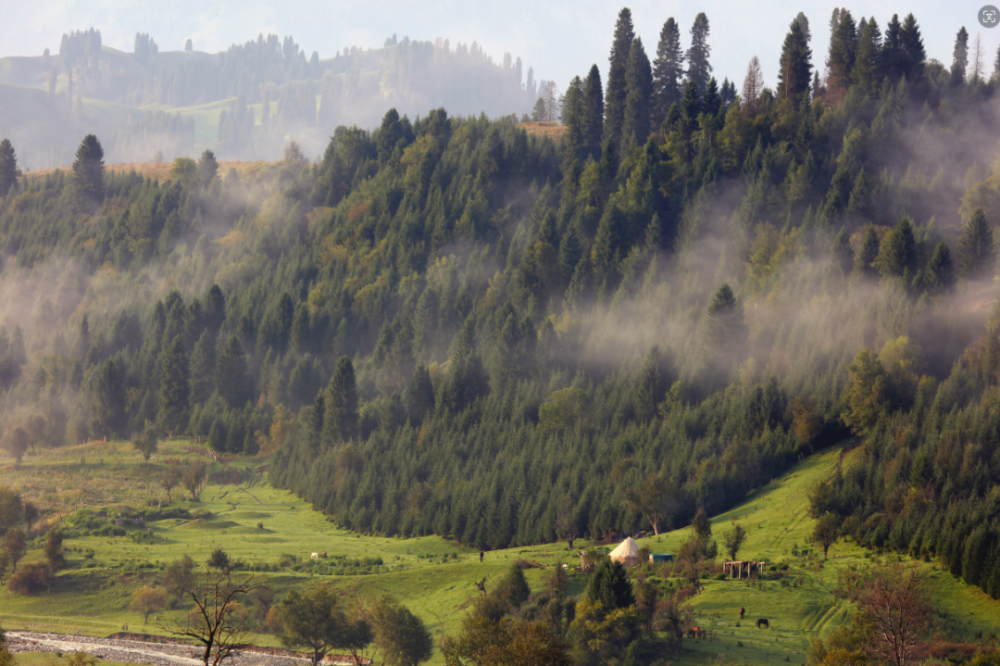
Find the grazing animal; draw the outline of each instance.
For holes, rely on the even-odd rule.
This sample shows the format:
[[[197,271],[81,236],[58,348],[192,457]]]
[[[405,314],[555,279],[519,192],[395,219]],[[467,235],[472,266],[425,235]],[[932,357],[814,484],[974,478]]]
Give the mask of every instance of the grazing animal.
[[[318,559],[319,555],[320,554],[313,552],[315,553],[311,553],[311,559]]]
[[[745,612],[745,608],[741,607],[740,612],[740,619],[743,619]]]
[[[757,620],[757,627],[758,629],[762,627],[769,628],[769,623],[768,619],[764,618],[761,618]]]
[[[704,640],[707,636],[707,630],[696,626],[693,626],[687,630],[687,636],[691,638],[698,638]]]

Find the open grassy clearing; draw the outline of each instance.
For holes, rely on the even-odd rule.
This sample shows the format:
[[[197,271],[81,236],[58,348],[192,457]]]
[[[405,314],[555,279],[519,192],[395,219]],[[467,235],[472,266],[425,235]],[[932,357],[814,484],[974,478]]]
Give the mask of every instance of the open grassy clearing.
[[[556,562],[578,563],[562,543],[490,552],[480,564],[478,552],[437,537],[402,539],[366,536],[342,530],[295,496],[263,483],[256,459],[234,459],[227,464],[246,475],[243,485],[209,485],[195,502],[175,488],[173,505],[203,517],[165,519],[150,523],[148,531],[130,530],[127,536],[82,536],[67,540],[70,569],[60,574],[49,595],[26,597],[0,590],[5,627],[104,635],[123,629],[164,634],[172,621],[186,614],[187,608],[167,611],[143,628],[141,616],[127,609],[132,588],[160,580],[163,566],[187,553],[201,564],[216,546],[260,570],[292,557],[308,564],[311,552],[328,552],[316,564],[255,573],[256,579],[281,593],[296,585],[324,582],[366,602],[391,592],[425,620],[436,635],[457,630],[468,603],[477,593],[473,581],[501,576],[518,557],[546,566],[525,571],[531,587],[540,590]],[[873,555],[851,543],[835,543],[827,561],[808,539],[814,522],[806,514],[808,488],[838,465],[839,448],[811,457],[740,506],[712,521],[717,539],[737,518],[751,533],[739,557],[789,565],[786,577],[752,586],[741,580],[704,580],[705,591],[690,600],[698,624],[711,630],[715,641],[686,641],[682,663],[713,664],[724,653],[728,663],[803,663],[810,636],[824,633],[842,623],[851,613],[850,605],[832,596],[839,571],[850,565],[870,562]],[[22,469],[0,468],[0,482],[11,484],[52,513],[50,519],[84,509],[156,506],[166,493],[157,485],[166,460],[208,459],[188,440],[161,443],[161,451],[149,466],[125,443],[96,443],[26,456]],[[960,640],[1000,634],[1000,604],[960,582],[934,564],[927,564],[942,632]],[[690,535],[690,527],[638,540],[655,552],[675,552]],[[582,592],[588,576],[574,573],[570,591]],[[771,629],[756,629],[756,618],[768,617]],[[25,561],[42,557],[39,542]],[[260,635],[260,644],[277,644],[273,636]],[[746,608],[746,617],[739,621],[739,607]],[[579,549],[592,545],[577,539]]]

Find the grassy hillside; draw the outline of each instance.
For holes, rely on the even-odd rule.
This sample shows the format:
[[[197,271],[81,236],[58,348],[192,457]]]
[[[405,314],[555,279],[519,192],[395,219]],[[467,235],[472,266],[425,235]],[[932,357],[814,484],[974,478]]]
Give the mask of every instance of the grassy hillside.
[[[4,626],[103,635],[124,627],[139,631],[142,618],[127,609],[131,589],[159,578],[161,566],[187,553],[202,563],[216,546],[251,564],[275,563],[290,555],[307,562],[312,552],[328,553],[311,572],[287,570],[256,574],[258,580],[278,590],[322,581],[369,599],[390,591],[421,616],[437,635],[455,631],[475,590],[474,580],[499,577],[515,559],[522,558],[543,566],[527,570],[529,585],[538,590],[557,561],[576,562],[563,543],[490,552],[480,565],[477,552],[436,537],[401,539],[366,536],[341,530],[292,494],[260,482],[259,460],[237,459],[228,464],[245,478],[241,485],[209,485],[198,502],[180,499],[183,491],[174,490],[175,505],[211,515],[191,520],[173,519],[154,522],[146,538],[137,538],[138,530],[124,537],[88,536],[67,540],[71,568],[60,575],[50,594],[26,598],[3,589]],[[716,538],[736,519],[751,531],[740,557],[789,564],[787,577],[753,586],[738,580],[705,580],[705,591],[690,601],[698,625],[712,629],[714,641],[686,641],[683,663],[708,663],[725,653],[727,661],[767,664],[801,663],[811,635],[823,634],[846,620],[852,608],[831,595],[839,570],[871,560],[872,554],[850,543],[836,543],[825,562],[808,540],[813,524],[806,514],[806,490],[838,465],[840,450],[831,450],[808,459],[737,508],[712,520]],[[164,444],[148,467],[128,444],[99,442],[28,456],[22,470],[4,469],[2,477],[51,512],[50,520],[82,508],[138,507],[156,503],[164,494],[158,485],[165,460],[202,457],[187,440]],[[1000,633],[1000,604],[958,581],[935,565],[928,564],[941,631],[965,639]],[[656,552],[674,552],[689,535],[690,527],[639,540]],[[159,633],[186,610],[169,611],[143,630]],[[349,560],[378,557],[384,564],[372,567],[350,566]],[[571,592],[585,589],[587,575],[573,573]],[[759,617],[769,618],[771,630],[757,630],[754,621]],[[41,558],[41,550],[32,550],[25,561]],[[260,636],[261,644],[274,644],[274,637]],[[746,618],[739,622],[739,607],[747,608]],[[578,540],[577,548],[592,545]]]

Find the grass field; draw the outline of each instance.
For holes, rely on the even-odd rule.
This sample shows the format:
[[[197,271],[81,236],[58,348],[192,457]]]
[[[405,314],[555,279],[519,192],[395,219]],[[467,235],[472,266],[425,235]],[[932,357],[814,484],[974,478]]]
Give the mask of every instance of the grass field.
[[[273,564],[290,555],[308,562],[311,552],[328,552],[311,571],[285,570],[255,574],[257,580],[281,592],[297,585],[325,582],[368,601],[391,592],[426,621],[436,635],[456,631],[475,590],[474,580],[499,577],[518,557],[544,566],[525,571],[532,589],[539,589],[558,561],[577,563],[562,543],[490,552],[481,564],[477,552],[437,537],[400,539],[361,535],[340,529],[295,496],[265,484],[254,460],[240,459],[228,463],[247,480],[241,486],[209,484],[197,502],[181,498],[183,491],[174,490],[174,506],[210,513],[209,517],[162,520],[152,524],[146,536],[84,536],[66,541],[71,568],[60,574],[49,595],[26,597],[0,589],[0,605],[4,627],[105,635],[124,628],[162,634],[170,621],[187,610],[168,611],[144,628],[141,616],[127,609],[132,588],[158,580],[164,565],[186,553],[202,563],[216,546],[251,564]],[[705,591],[690,600],[698,624],[711,630],[715,641],[686,641],[682,664],[715,664],[723,653],[728,663],[803,663],[810,636],[827,632],[850,616],[851,606],[831,595],[839,572],[848,565],[869,562],[872,554],[843,540],[832,547],[827,561],[808,540],[813,521],[806,515],[807,488],[835,468],[841,451],[832,449],[808,459],[733,510],[712,520],[717,539],[736,518],[751,532],[739,558],[789,564],[786,578],[753,586],[739,580],[705,580]],[[11,484],[51,513],[52,520],[82,508],[144,507],[164,499],[158,484],[166,459],[205,458],[187,441],[161,443],[161,451],[147,467],[126,443],[96,443],[26,456],[22,469],[0,468],[0,483]],[[941,632],[959,639],[1000,634],[1000,605],[933,564],[927,563]],[[689,528],[639,540],[654,552],[674,552],[689,535]],[[381,566],[349,566],[349,561],[381,557]],[[574,573],[570,590],[581,591],[586,584],[586,575]],[[757,629],[753,623],[759,617],[769,618],[771,630]],[[41,550],[32,550],[25,561],[41,558]],[[261,644],[275,644],[274,637],[262,635]],[[739,607],[747,608],[746,618],[739,622]]]

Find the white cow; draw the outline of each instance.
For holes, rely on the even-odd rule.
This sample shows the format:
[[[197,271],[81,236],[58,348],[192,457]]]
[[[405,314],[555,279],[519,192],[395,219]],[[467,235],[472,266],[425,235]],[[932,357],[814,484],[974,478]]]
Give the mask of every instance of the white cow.
[[[311,555],[311,559],[318,559],[319,555],[318,553],[314,552]]]

